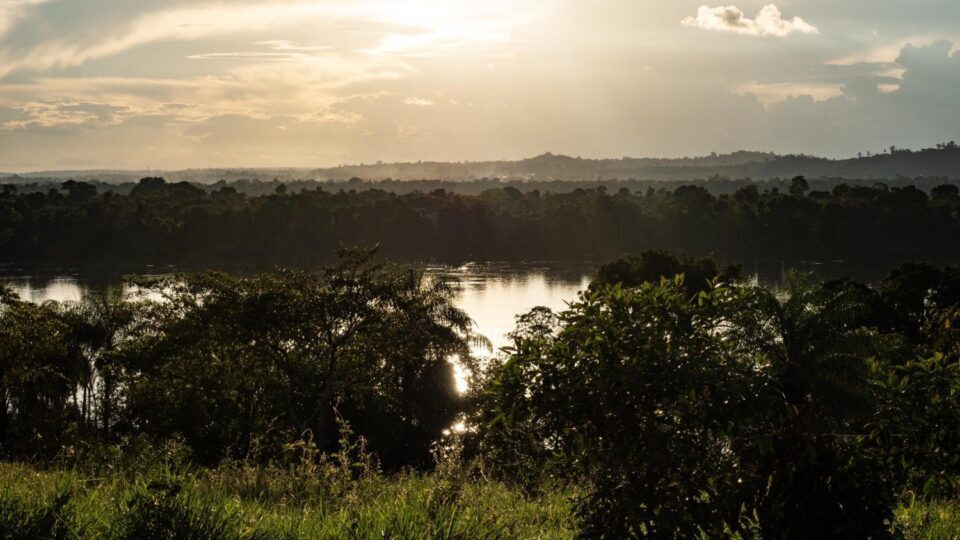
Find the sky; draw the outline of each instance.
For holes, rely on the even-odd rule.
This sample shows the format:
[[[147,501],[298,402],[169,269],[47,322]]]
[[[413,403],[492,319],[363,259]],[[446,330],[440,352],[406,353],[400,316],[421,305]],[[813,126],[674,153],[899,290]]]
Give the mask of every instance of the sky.
[[[519,159],[550,152],[586,157],[681,157],[744,149],[842,157],[892,146],[918,148],[960,138],[960,3],[956,0],[726,0],[734,4],[679,0],[310,0],[0,0],[0,171],[115,168],[318,167],[383,161]]]

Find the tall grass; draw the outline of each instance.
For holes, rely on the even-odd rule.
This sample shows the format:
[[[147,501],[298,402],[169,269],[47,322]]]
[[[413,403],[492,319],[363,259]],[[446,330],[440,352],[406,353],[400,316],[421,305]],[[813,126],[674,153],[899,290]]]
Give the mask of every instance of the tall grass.
[[[431,474],[409,473],[387,476],[368,470],[359,472],[350,466],[337,472],[330,470],[337,465],[269,465],[227,464],[211,471],[167,464],[126,468],[119,467],[94,470],[63,466],[48,471],[17,464],[0,464],[0,539],[104,539],[183,540],[216,538],[228,540],[317,539],[554,539],[575,538],[577,528],[569,489],[552,489],[533,497],[500,483],[486,480],[456,468],[442,468]],[[907,539],[960,539],[960,501],[917,501],[897,509],[898,524]]]
[[[0,490],[0,538],[29,540],[41,538],[48,539],[62,539],[83,537],[83,532],[74,520],[74,509],[70,507],[73,495],[69,488],[46,486],[37,491],[35,486],[14,481],[3,481]]]
[[[904,537],[910,540],[953,540],[960,539],[960,501],[953,500],[951,501],[916,501],[902,506],[897,512],[897,519],[904,533]]]
[[[5,463],[0,470],[0,539],[41,538],[175,539],[388,538],[485,539],[514,538],[573,538],[576,528],[568,496],[558,491],[533,500],[499,483],[430,474],[371,475],[353,480],[348,488],[324,486],[317,476],[300,477],[300,472],[268,467],[229,466],[215,470],[179,471],[155,470],[130,476],[121,473],[96,479],[76,470],[39,471],[26,466]]]

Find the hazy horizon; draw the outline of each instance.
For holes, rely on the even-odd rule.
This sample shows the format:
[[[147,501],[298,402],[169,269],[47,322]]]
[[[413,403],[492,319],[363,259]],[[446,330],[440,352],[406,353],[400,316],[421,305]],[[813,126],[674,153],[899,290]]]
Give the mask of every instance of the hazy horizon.
[[[960,53],[960,3],[948,0],[750,1],[704,2],[493,0],[480,4],[459,0],[360,0],[350,3],[300,0],[240,0],[228,3],[197,0],[118,2],[99,0],[0,0],[0,170],[7,172],[54,170],[320,167],[377,162],[518,160],[548,152],[590,158],[694,156],[748,149],[839,158],[892,146],[918,148],[960,138]]]
[[[32,175],[48,173],[88,173],[103,172],[159,174],[165,172],[175,172],[191,170],[205,171],[228,170],[299,170],[348,168],[384,165],[407,165],[419,163],[479,164],[488,163],[515,163],[547,156],[562,157],[595,161],[614,161],[624,159],[649,160],[666,160],[705,159],[716,156],[727,156],[739,153],[754,154],[769,153],[758,150],[742,149],[723,153],[716,152],[694,155],[651,156],[594,156],[572,155],[548,151],[515,159],[464,160],[450,161],[424,159],[390,162],[379,160],[370,162],[340,163],[330,166],[308,165],[248,166],[214,165],[202,167],[168,168],[124,168],[92,167],[10,170],[0,170],[0,174],[15,175]],[[824,156],[806,156],[813,158],[823,158],[840,161],[855,158],[859,156],[840,156],[828,158]],[[873,155],[879,155],[888,149],[880,149]],[[906,148],[906,150],[921,150],[921,148]],[[792,154],[775,154],[781,157]]]

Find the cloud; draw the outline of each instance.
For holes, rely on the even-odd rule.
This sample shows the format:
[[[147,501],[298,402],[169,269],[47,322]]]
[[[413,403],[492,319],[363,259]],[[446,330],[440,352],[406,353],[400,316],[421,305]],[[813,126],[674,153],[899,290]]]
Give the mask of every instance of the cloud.
[[[329,46],[308,46],[300,45],[288,40],[268,40],[264,41],[256,42],[255,45],[266,46],[276,51],[292,51],[303,52],[326,51],[332,48]]]
[[[895,62],[905,47],[912,46],[924,47],[945,40],[941,35],[920,35],[896,40],[892,42],[867,47],[829,60],[826,64],[835,65],[880,64],[891,64]],[[951,38],[954,43],[950,54],[960,52],[960,38]]]
[[[827,83],[767,83],[753,82],[741,86],[738,90],[743,93],[753,94],[762,103],[766,105],[778,103],[792,97],[808,96],[819,102],[827,100],[844,94],[843,85]]]
[[[713,8],[706,5],[701,6],[696,17],[688,17],[681,21],[683,25],[708,30],[732,32],[745,35],[756,36],[767,36],[784,37],[794,33],[811,34],[819,34],[819,30],[797,16],[788,20],[783,18],[782,13],[776,5],[770,4],[762,8],[754,19],[747,18],[741,10],[734,6],[721,6]]]
[[[9,109],[7,115],[0,115],[0,129],[11,130],[30,128],[57,128],[67,126],[101,127],[119,124],[129,112],[128,107],[97,103],[78,102],[74,103],[38,102],[31,102]]]
[[[401,2],[377,0],[362,0],[346,3],[299,0],[257,0],[245,2],[161,6],[150,3],[143,11],[127,13],[118,20],[101,21],[93,20],[67,27],[49,24],[41,13],[24,22],[31,30],[22,42],[14,44],[0,40],[0,78],[20,69],[40,71],[80,66],[92,60],[113,56],[137,47],[160,42],[195,41],[209,38],[260,33],[273,29],[309,24],[329,30],[342,29],[349,26],[364,28],[369,42],[356,48],[368,54],[420,57],[432,57],[452,54],[486,54],[511,42],[510,30],[517,21],[511,11],[500,9],[471,7],[466,0],[408,0]],[[15,14],[19,17],[27,12],[26,7],[41,4],[50,0],[0,0],[0,27]],[[279,52],[304,53],[327,50],[320,46],[300,46],[288,40],[277,39],[257,43]]]
[[[41,126],[72,125],[101,126],[104,122],[91,111],[72,111],[69,104],[108,104],[122,108],[120,112],[111,112],[115,116],[163,116],[185,123],[201,123],[212,117],[228,115],[243,115],[260,118],[282,115],[307,119],[323,118],[327,121],[356,122],[356,116],[347,111],[329,111],[332,105],[369,91],[369,87],[381,85],[407,77],[412,71],[401,62],[355,53],[347,57],[334,56],[314,57],[293,62],[260,62],[235,66],[220,75],[188,78],[60,77],[41,78],[24,83],[0,85],[0,105],[17,114],[5,121],[0,117],[0,126],[7,130]]]
[[[15,22],[26,14],[30,7],[48,2],[50,0],[0,0],[0,37],[4,36],[14,25]]]
[[[288,52],[218,52],[216,53],[204,53],[186,56],[187,59],[201,60],[216,59],[232,59],[238,60],[271,61],[298,60],[309,58],[307,54]]]
[[[258,51],[214,52],[189,55],[185,58],[194,60],[225,59],[248,61],[295,61],[304,60],[321,56],[317,53],[329,53],[332,48],[328,46],[302,46],[287,40],[271,40],[257,42],[253,45],[269,47],[270,52]]]
[[[0,50],[0,77],[20,68],[39,70],[78,66],[90,60],[113,55],[141,45],[162,41],[184,41],[237,33],[241,29],[246,32],[269,28],[292,20],[344,16],[347,12],[322,4],[301,2],[287,5],[282,9],[271,3],[251,4],[232,6],[218,4],[194,7],[180,7],[146,13],[97,35],[80,35],[52,36],[37,43],[25,51]]]
[[[411,97],[404,100],[403,104],[411,106],[424,107],[429,107],[435,105],[435,102],[432,100],[424,98]]]

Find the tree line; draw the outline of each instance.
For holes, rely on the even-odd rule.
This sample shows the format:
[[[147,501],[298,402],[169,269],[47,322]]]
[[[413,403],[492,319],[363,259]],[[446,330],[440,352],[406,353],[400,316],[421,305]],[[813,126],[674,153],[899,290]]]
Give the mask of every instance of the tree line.
[[[330,254],[342,245],[380,245],[383,254],[395,260],[454,262],[469,260],[606,260],[628,252],[668,249],[730,262],[777,260],[790,262],[842,260],[885,267],[916,260],[944,263],[956,262],[960,253],[960,197],[957,186],[942,184],[928,193],[912,187],[835,185],[830,191],[811,191],[807,180],[797,177],[784,190],[746,185],[731,194],[714,195],[700,185],[634,192],[624,188],[612,193],[603,187],[558,193],[525,192],[511,186],[470,196],[440,190],[399,194],[376,190],[302,190],[293,194],[282,184],[271,195],[248,197],[228,186],[209,192],[187,183],[168,183],[158,178],[143,179],[129,194],[99,193],[95,185],[71,181],[47,192],[18,193],[15,187],[5,186],[0,194],[0,262],[33,262],[206,263],[255,262],[296,266],[330,262]]]
[[[49,463],[77,454],[94,454],[143,442],[181,441],[195,462],[210,466],[227,461],[273,463],[303,444],[331,454],[347,447],[343,426],[356,435],[385,470],[430,469],[437,451],[454,452],[478,474],[535,491],[558,482],[577,482],[579,521],[583,538],[730,536],[795,537],[884,537],[896,534],[892,510],[908,493],[955,497],[960,480],[960,270],[917,264],[900,266],[874,288],[848,280],[819,282],[794,274],[780,291],[745,282],[735,268],[721,269],[714,261],[650,252],[608,263],[575,303],[559,314],[540,307],[518,318],[511,344],[494,363],[480,364],[471,358],[471,347],[484,341],[472,333],[469,318],[449,303],[451,282],[425,279],[417,270],[378,262],[370,252],[352,251],[318,274],[284,270],[245,278],[213,273],[135,279],[136,295],[92,298],[75,304],[20,302],[10,289],[0,287],[0,447],[3,458]],[[454,384],[454,358],[469,376],[471,391],[459,395]]]
[[[169,174],[167,182],[177,183],[185,181],[209,194],[227,188],[233,188],[237,193],[250,197],[270,196],[279,192],[298,193],[302,191],[325,190],[333,192],[379,190],[401,195],[416,193],[429,193],[440,190],[454,194],[477,196],[491,190],[513,188],[523,192],[564,193],[579,189],[589,190],[601,188],[614,193],[624,189],[634,192],[644,193],[649,189],[671,191],[682,186],[701,186],[715,196],[734,194],[738,190],[754,183],[759,191],[777,190],[787,192],[792,183],[792,177],[776,177],[758,180],[747,176],[706,175],[688,180],[648,180],[632,178],[620,179],[598,179],[588,175],[582,180],[568,180],[488,177],[453,180],[420,179],[404,180],[391,178],[373,179],[354,177],[344,180],[318,180],[290,174],[280,175],[278,171],[258,171],[248,171],[248,177],[238,173],[217,175],[218,171],[211,171],[205,176],[178,172]],[[888,189],[913,186],[927,194],[939,186],[960,185],[960,181],[941,176],[932,176],[884,178],[881,182],[874,178],[820,176],[806,179],[811,191],[829,191],[841,183],[851,187],[885,185]],[[94,186],[100,194],[129,195],[137,186],[141,178],[117,178],[90,175],[72,179]],[[50,189],[61,189],[68,177],[52,178],[34,177],[24,178],[0,178],[0,184],[12,185],[19,194],[48,193]]]

